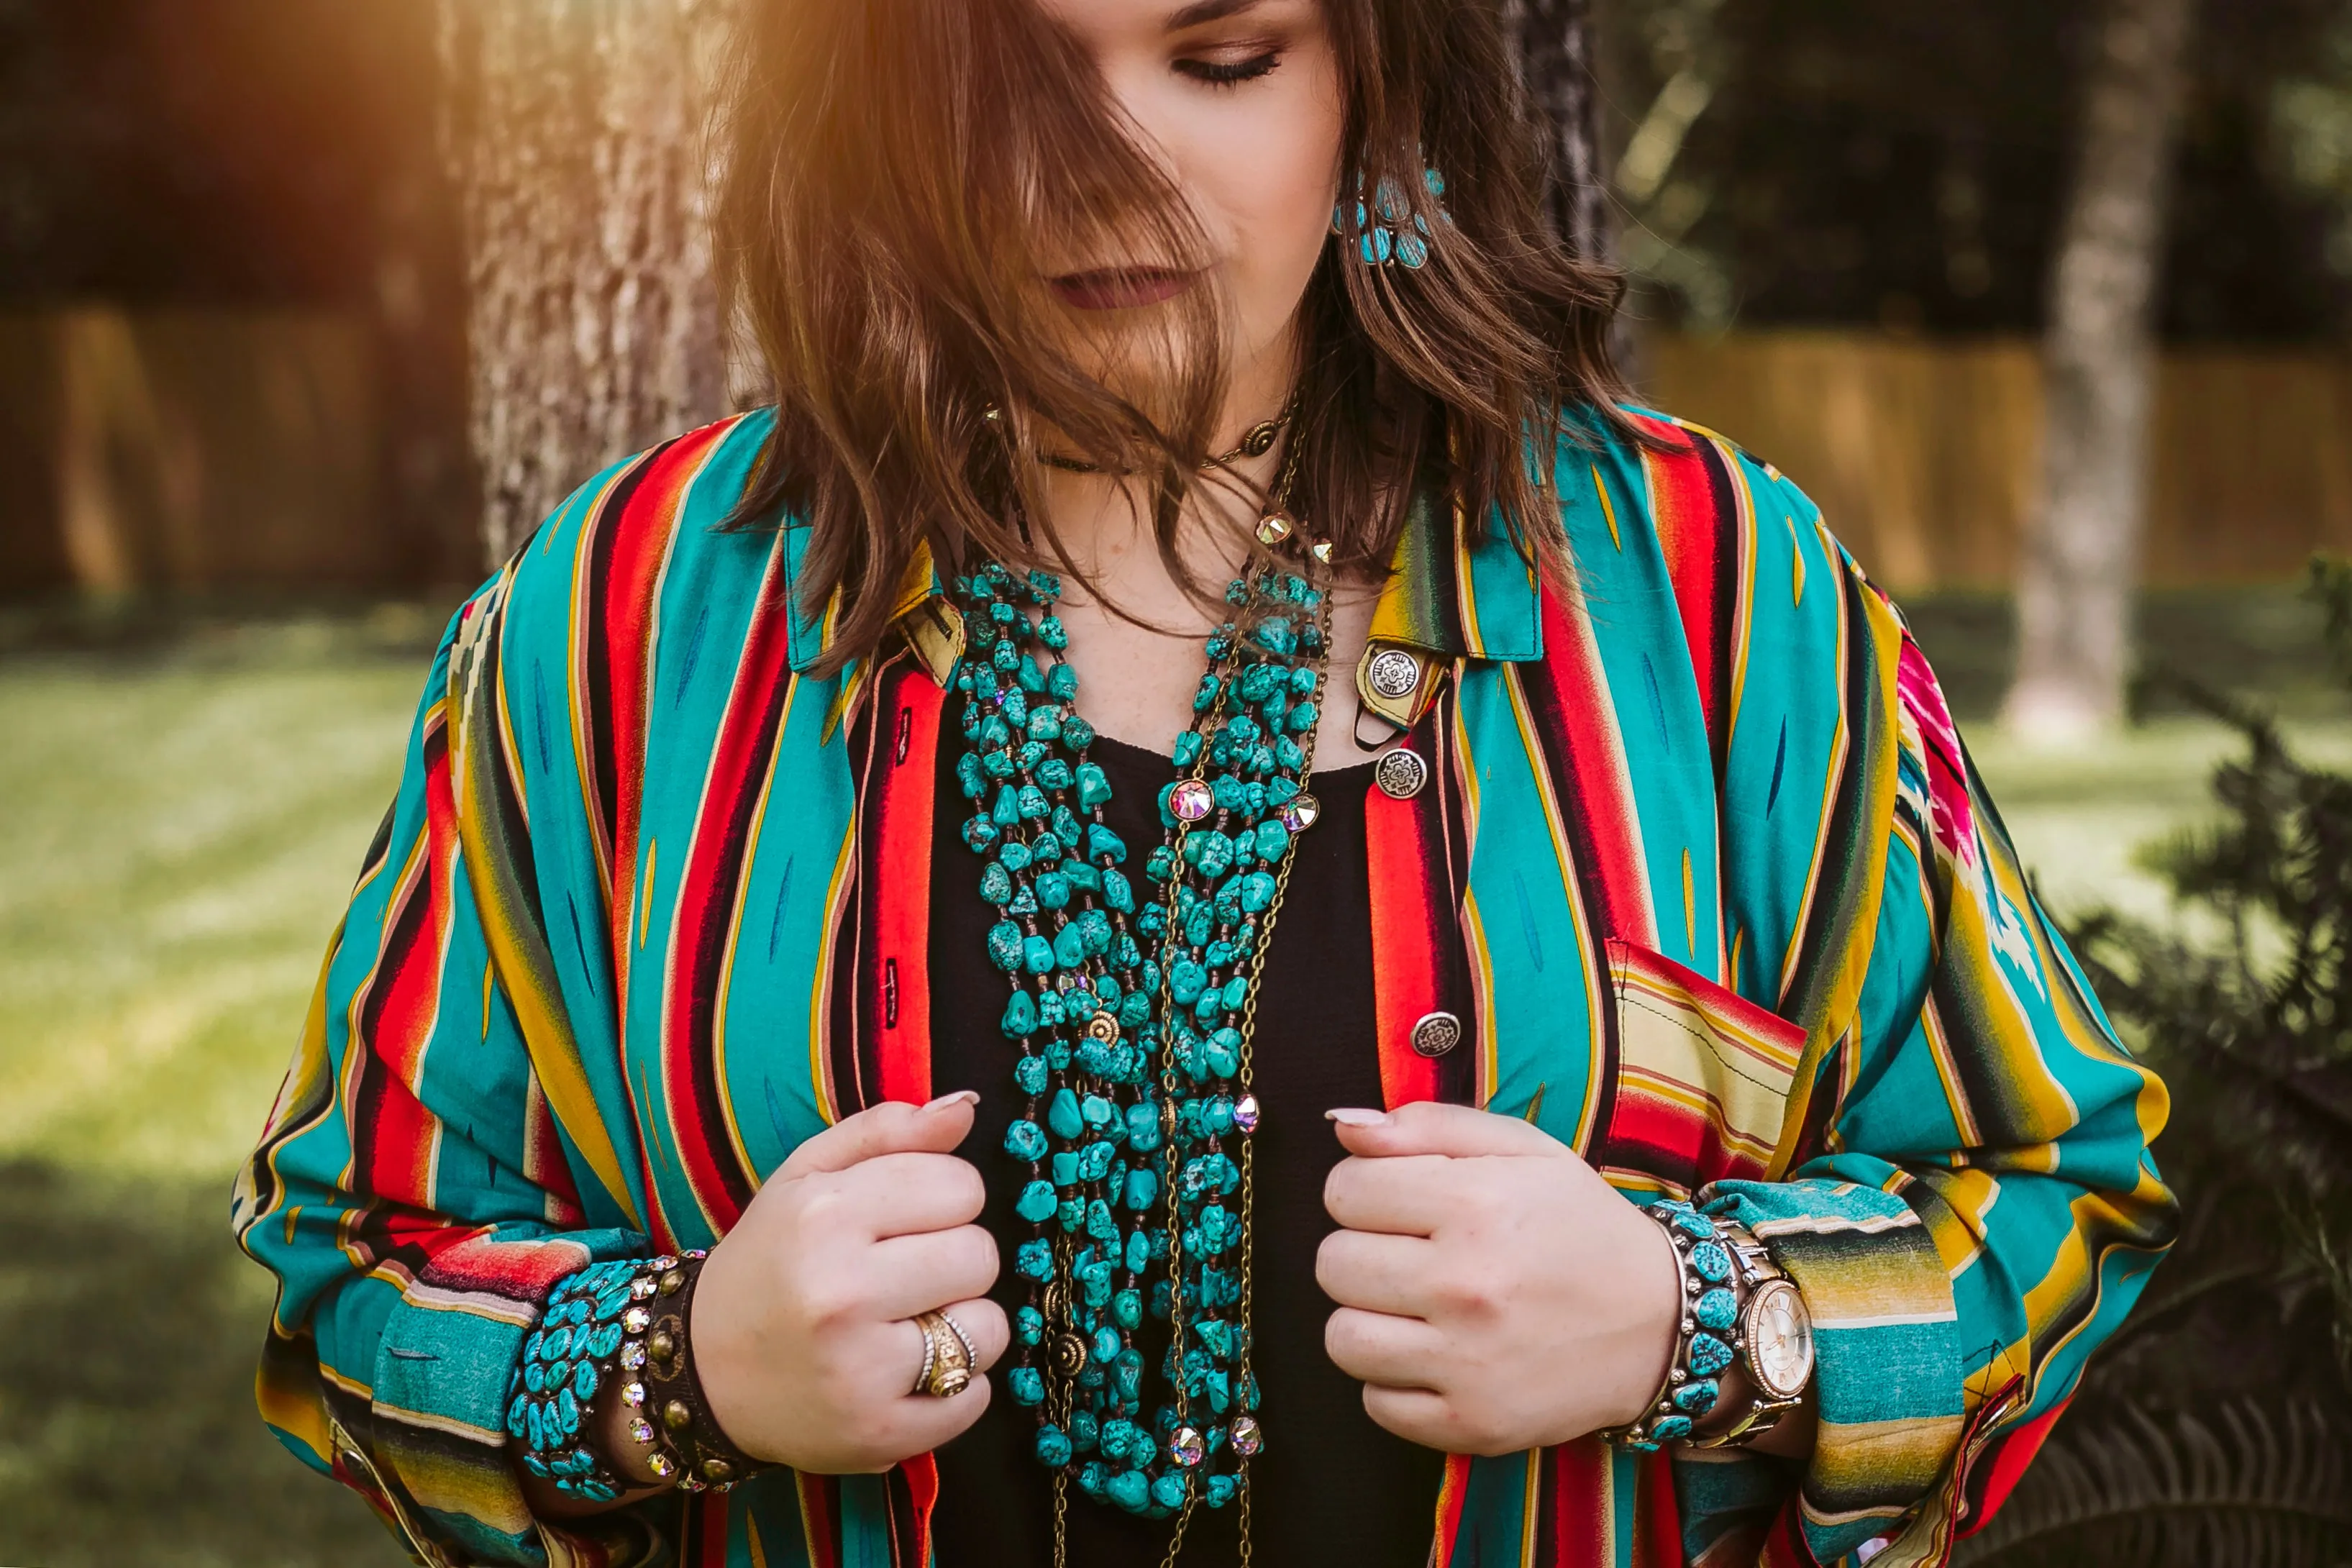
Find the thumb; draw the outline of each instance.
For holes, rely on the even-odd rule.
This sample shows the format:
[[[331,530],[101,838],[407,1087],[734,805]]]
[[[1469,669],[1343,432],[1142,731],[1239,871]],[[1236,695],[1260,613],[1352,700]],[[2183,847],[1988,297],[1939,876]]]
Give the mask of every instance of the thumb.
[[[951,1152],[971,1131],[978,1094],[965,1089],[938,1098],[922,1106],[887,1100],[852,1115],[802,1142],[789,1156],[777,1174],[785,1181],[819,1173],[840,1172],[880,1155],[905,1152]]]
[[[1433,1155],[1454,1157],[1504,1156],[1553,1156],[1566,1150],[1556,1139],[1523,1120],[1450,1103],[1419,1100],[1385,1112],[1344,1108],[1328,1112],[1342,1145],[1352,1154],[1364,1157]]]

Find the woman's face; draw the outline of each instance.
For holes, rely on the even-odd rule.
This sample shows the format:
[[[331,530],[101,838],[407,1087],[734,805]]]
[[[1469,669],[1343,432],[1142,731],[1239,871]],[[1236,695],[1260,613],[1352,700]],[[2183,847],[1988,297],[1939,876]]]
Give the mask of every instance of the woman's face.
[[[1274,411],[1294,374],[1293,327],[1300,300],[1322,252],[1337,185],[1343,115],[1338,65],[1319,0],[1039,0],[1092,56],[1111,96],[1189,204],[1208,249],[1204,267],[1171,268],[1167,258],[1111,253],[1077,256],[1047,281],[1056,296],[1086,319],[1098,311],[1108,334],[1192,288],[1216,289],[1226,314],[1231,374],[1228,417],[1246,424]]]

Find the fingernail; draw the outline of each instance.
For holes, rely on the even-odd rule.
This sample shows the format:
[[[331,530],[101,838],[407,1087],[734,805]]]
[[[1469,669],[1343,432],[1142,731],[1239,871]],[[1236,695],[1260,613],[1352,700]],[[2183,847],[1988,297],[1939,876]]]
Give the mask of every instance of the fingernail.
[[[980,1098],[978,1091],[967,1089],[953,1092],[932,1100],[921,1108],[925,1111],[937,1110],[960,1102],[976,1104]]]
[[[1340,1108],[1327,1110],[1327,1119],[1336,1123],[1349,1127],[1366,1128],[1386,1124],[1391,1119],[1385,1112],[1362,1108]]]

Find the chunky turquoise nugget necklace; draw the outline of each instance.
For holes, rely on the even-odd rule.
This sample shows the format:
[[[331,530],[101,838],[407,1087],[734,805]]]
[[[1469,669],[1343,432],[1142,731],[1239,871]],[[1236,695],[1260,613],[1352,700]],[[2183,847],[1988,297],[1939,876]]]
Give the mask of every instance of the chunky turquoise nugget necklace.
[[[959,784],[974,808],[962,837],[985,860],[979,890],[1003,915],[987,935],[989,956],[1012,982],[1001,1027],[1019,1051],[1013,1076],[1026,1105],[1003,1146],[1028,1172],[1014,1209],[1034,1228],[1013,1259],[1031,1298],[1013,1316],[1017,1355],[1004,1384],[1014,1402],[1036,1414],[1035,1455],[1056,1474],[1056,1562],[1062,1557],[1061,1503],[1071,1478],[1087,1496],[1150,1518],[1179,1518],[1171,1560],[1193,1506],[1241,1502],[1246,1541],[1246,1464],[1265,1442],[1250,1363],[1250,1135],[1259,1124],[1249,1046],[1259,975],[1297,836],[1317,819],[1308,781],[1328,647],[1328,595],[1288,570],[1270,565],[1234,580],[1225,596],[1234,615],[1206,639],[1206,668],[1158,805],[1165,836],[1141,868],[1150,891],[1140,899],[1126,868],[1129,848],[1103,819],[1111,786],[1087,753],[1097,736],[1078,712],[1055,575],[989,564],[958,581],[968,645],[954,681],[964,698]],[[1168,1355],[1150,1379],[1136,1341],[1145,1312],[1171,1325]],[[1261,541],[1279,544],[1294,529],[1277,510],[1258,527]]]

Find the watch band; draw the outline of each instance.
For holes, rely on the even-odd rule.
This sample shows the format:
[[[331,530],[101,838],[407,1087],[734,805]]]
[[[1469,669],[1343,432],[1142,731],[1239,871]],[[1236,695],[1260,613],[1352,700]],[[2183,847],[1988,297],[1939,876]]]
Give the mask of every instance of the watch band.
[[[1773,1261],[1767,1247],[1746,1226],[1720,1218],[1718,1234],[1732,1257],[1737,1276],[1742,1287],[1739,1314],[1728,1334],[1749,1392],[1744,1407],[1733,1413],[1727,1426],[1691,1436],[1690,1447],[1710,1448],[1736,1446],[1768,1434],[1801,1404],[1805,1388],[1811,1383],[1812,1362],[1810,1347],[1805,1355],[1804,1378],[1793,1391],[1778,1391],[1759,1361],[1758,1327],[1766,1312],[1780,1310],[1794,1311],[1809,1325],[1809,1315],[1793,1280]]]

